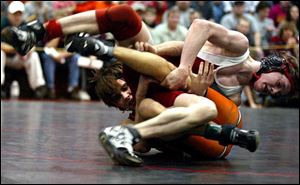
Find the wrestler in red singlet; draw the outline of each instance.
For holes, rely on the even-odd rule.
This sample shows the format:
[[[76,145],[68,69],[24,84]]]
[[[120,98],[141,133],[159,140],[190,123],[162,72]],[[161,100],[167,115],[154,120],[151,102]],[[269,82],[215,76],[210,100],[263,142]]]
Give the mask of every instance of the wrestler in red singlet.
[[[214,158],[225,157],[231,151],[232,145],[226,147],[218,143],[218,141],[210,140],[200,136],[191,136],[183,141],[183,144],[187,146],[183,147],[199,157]],[[240,113],[237,106],[233,102],[222,95],[209,87],[206,97],[211,100],[216,104],[218,111],[218,116],[213,121],[218,124],[230,124],[237,125],[240,129],[242,126],[242,122],[240,117]],[[174,105],[175,99],[181,94],[186,92],[180,91],[173,91],[160,86],[157,84],[150,84],[148,92],[146,97],[151,98],[156,101],[160,103],[166,107],[170,107]],[[125,65],[124,64],[123,71],[124,79],[130,88],[134,97],[137,89],[140,74]],[[197,58],[193,66],[192,71],[197,74],[200,63],[204,61],[198,58]],[[177,66],[179,65],[180,57],[163,57]]]

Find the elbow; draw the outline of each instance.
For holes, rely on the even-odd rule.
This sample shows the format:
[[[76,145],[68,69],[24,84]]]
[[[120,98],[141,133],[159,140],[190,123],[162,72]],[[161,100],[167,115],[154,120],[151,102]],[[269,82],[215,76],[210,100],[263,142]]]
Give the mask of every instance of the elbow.
[[[248,39],[244,34],[240,33],[241,34],[240,41],[240,46],[241,52],[242,54],[246,53],[246,52],[249,48],[249,40]]]
[[[190,29],[192,29],[196,30],[200,29],[208,33],[210,32],[208,32],[210,29],[212,24],[209,21],[201,19],[194,19],[191,25]]]

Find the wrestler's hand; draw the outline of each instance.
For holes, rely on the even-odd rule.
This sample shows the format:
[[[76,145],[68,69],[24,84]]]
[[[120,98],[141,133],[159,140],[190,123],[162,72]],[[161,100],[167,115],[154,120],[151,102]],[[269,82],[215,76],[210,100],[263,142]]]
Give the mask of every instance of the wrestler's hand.
[[[156,54],[157,52],[157,48],[154,46],[148,43],[144,42],[136,42],[134,46],[136,50],[144,52],[148,52]]]
[[[191,69],[191,67],[189,67],[189,76],[191,80],[190,92],[196,94],[200,96],[203,96],[205,93],[207,89],[214,81],[214,65],[206,61],[205,62],[201,62],[199,67],[198,74],[194,74]]]
[[[168,88],[172,90],[176,90],[181,88],[184,89],[187,87],[187,79],[189,74],[188,72],[188,68],[184,68],[178,67],[180,68],[177,68],[170,73],[168,75],[163,81],[161,84],[163,86]]]

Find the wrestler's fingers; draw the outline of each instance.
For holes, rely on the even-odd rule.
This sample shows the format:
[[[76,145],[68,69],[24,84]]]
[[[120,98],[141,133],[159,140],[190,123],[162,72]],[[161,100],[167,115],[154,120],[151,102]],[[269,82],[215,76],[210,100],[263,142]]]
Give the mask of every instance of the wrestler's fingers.
[[[143,42],[140,42],[140,50],[138,51],[143,51],[141,52],[145,51],[144,44]]]
[[[198,76],[192,72],[192,69],[190,65],[188,68],[188,71],[190,78],[194,78]]]
[[[206,61],[204,63],[204,68],[203,75],[206,76],[208,75],[209,71],[209,67],[210,63]]]
[[[135,45],[136,50],[141,51],[143,51],[143,48],[141,42],[136,42]]]
[[[213,75],[214,71],[214,64],[210,64],[210,68],[209,73],[211,75]]]
[[[139,42],[135,42],[134,44],[134,48],[137,50],[139,50]]]
[[[198,71],[198,76],[202,76],[203,72],[204,62],[200,62],[200,63]]]
[[[147,43],[143,43],[144,51],[147,51],[148,53],[149,49],[149,45]]]

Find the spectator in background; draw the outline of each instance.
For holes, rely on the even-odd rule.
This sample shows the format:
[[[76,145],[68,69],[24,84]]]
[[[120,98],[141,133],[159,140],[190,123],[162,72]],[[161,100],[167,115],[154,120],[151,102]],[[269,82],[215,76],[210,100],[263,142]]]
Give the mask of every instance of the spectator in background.
[[[76,1],[75,0],[76,6],[73,13],[75,13],[74,14],[91,10],[102,9],[108,8],[116,5],[118,4],[112,1],[78,1],[80,2]]]
[[[276,29],[274,23],[272,19],[268,18],[269,13],[270,9],[270,4],[264,1],[263,1],[259,3],[256,8],[255,20],[255,24],[257,24],[259,32],[260,33],[262,46],[268,46],[270,40],[274,34]]]
[[[135,2],[130,5],[134,11],[135,11],[142,17],[146,9],[146,6],[140,1],[136,1],[138,2]]]
[[[5,66],[15,69],[20,69],[24,68],[28,76],[29,84],[31,88],[35,93],[35,97],[40,99],[45,97],[46,91],[45,82],[41,65],[39,56],[38,56],[37,52],[33,51],[29,52],[26,56],[20,56],[16,51],[11,45],[7,44],[7,38],[1,36],[1,86],[4,84],[5,76],[4,70]],[[23,3],[19,1],[14,1],[9,4],[8,9],[8,15],[1,17],[1,32],[5,28],[9,26],[19,26],[24,24],[24,15],[25,7]],[[2,89],[4,88],[0,87],[2,92]]]
[[[55,85],[55,74],[57,64],[66,64],[68,67],[69,76],[68,79],[68,86],[67,90],[68,98],[75,100],[80,100],[79,91],[79,87],[80,69],[77,63],[80,56],[79,54],[73,54],[66,51],[60,51],[55,48],[63,48],[64,46],[63,38],[57,38],[48,42],[46,45],[47,48],[51,48],[53,50],[50,52],[41,52],[41,58],[43,62],[44,66],[44,72],[46,79],[48,91],[47,96],[48,98],[52,99],[56,98]],[[52,3],[53,7],[52,7],[54,18],[58,19],[72,14],[75,8],[75,2],[70,1],[66,2],[61,2],[57,1]]]
[[[259,2],[260,1],[243,1],[245,5],[244,11],[245,13],[254,14],[256,7]],[[224,5],[224,10],[225,14],[230,13],[232,12],[233,8],[234,5],[233,5],[235,1],[223,1]]]
[[[196,19],[203,19],[202,15],[200,15],[202,14],[197,11],[192,11],[190,14],[190,23],[191,23]]]
[[[63,17],[73,14],[74,11],[76,7],[76,5],[75,1],[53,1],[52,4],[53,17],[57,18],[58,17]]]
[[[238,31],[243,34],[247,37],[249,42],[249,46],[254,46],[254,40],[253,36],[250,31],[251,24],[249,20],[244,17],[240,17],[238,20],[238,22],[236,26],[236,29],[234,30]]]
[[[153,28],[155,28],[157,24],[156,25],[157,16],[157,12],[155,8],[150,6],[148,7],[146,7],[144,14],[143,13],[142,18],[145,23],[149,28],[150,32]]]
[[[52,8],[52,2],[50,1],[30,1],[25,4],[25,18],[26,22],[30,22],[37,19],[42,22],[46,22],[48,20],[53,18],[52,11],[53,13],[51,6]]]
[[[286,23],[290,23],[295,24],[297,30],[296,35],[298,38],[299,34],[299,10],[298,6],[294,5],[290,6],[288,13],[286,17],[286,20],[281,23],[278,27],[278,30],[280,30],[282,26]]]
[[[274,4],[271,8],[269,15],[269,17],[273,20],[276,27],[278,27],[280,23],[284,21],[285,20],[288,13],[288,10],[291,4],[290,1],[279,1],[279,4]]]
[[[59,64],[67,64],[69,69],[68,72],[69,72],[68,83],[68,98],[75,100],[79,100],[79,86],[78,88],[79,82],[80,72],[79,67],[77,64],[78,60],[80,56],[79,54],[73,54],[66,51],[58,51],[54,50],[57,51],[51,55],[52,54],[47,54],[44,52],[41,53],[41,58],[44,64],[44,71],[46,79],[48,89],[47,98],[54,99],[56,98],[55,89],[55,73],[56,65]],[[46,47],[49,47],[54,49],[56,48],[63,47],[63,43],[61,38],[56,38],[47,43]]]
[[[251,14],[245,13],[245,2],[243,1],[237,1],[233,2],[233,8],[231,13],[225,15],[221,20],[221,24],[227,28],[232,30],[236,30],[239,18],[244,17],[250,22],[250,32],[249,34],[254,36],[254,44],[255,48],[254,51],[256,56],[263,56],[263,52],[261,48],[261,40],[259,31],[258,26],[255,22],[254,18]]]
[[[184,41],[185,38],[187,33],[187,28],[179,24],[180,11],[175,6],[169,10],[167,14],[167,23],[162,23],[155,27],[152,33],[153,35],[153,39],[155,44],[159,44],[168,41]]]
[[[223,1],[213,1],[212,3],[213,13],[214,17],[213,18],[216,23],[220,23],[221,19],[225,13],[224,8],[225,8],[224,3]]]
[[[192,1],[191,6],[194,10],[200,13],[204,19],[212,21],[214,20],[213,3],[214,2],[208,1]],[[191,25],[191,22],[190,23]]]
[[[7,9],[8,5],[6,1],[1,1],[1,17],[6,15],[7,11]]]
[[[174,7],[178,9],[180,13],[180,15],[179,24],[185,26],[187,28],[189,27],[191,23],[190,22],[190,12],[194,11],[192,10],[194,9],[189,6],[191,6],[191,2],[189,1],[176,1],[176,5],[172,7]],[[167,22],[168,12],[169,10],[165,12],[163,16],[163,22]]]
[[[295,24],[286,22],[287,23],[283,24],[279,31],[279,34],[276,36],[272,37],[270,45],[285,45],[288,47],[286,48],[281,48],[278,50],[276,51],[284,51],[288,52],[292,55],[296,57],[298,60],[299,62],[299,41],[296,35],[297,31]]]
[[[245,1],[245,12],[250,14],[254,15],[255,11],[256,11],[256,7],[259,3],[261,1]]]
[[[164,13],[168,8],[169,7],[167,1],[144,1],[142,2],[147,2],[152,3],[146,6],[147,7],[152,7],[156,9],[156,18],[155,23],[156,25],[161,23],[162,22],[162,18]]]
[[[126,4],[130,5],[132,8],[135,3],[142,4],[144,5],[146,9],[149,8],[150,8],[152,12],[154,7],[156,13],[156,17],[154,23],[155,21],[155,25],[160,24],[162,22],[162,18],[165,11],[168,9],[169,5],[168,3],[171,1],[126,1]],[[121,0],[120,3],[123,3]]]

